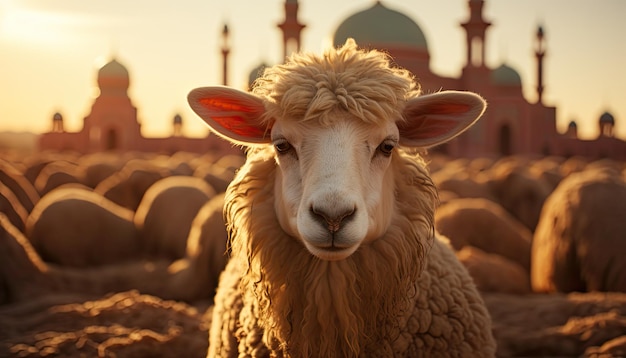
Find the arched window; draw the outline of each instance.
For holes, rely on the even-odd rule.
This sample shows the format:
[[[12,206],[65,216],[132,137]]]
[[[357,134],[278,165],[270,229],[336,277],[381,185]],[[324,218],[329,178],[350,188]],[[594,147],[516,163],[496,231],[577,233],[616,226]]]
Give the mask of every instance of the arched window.
[[[511,133],[511,127],[507,124],[505,124],[500,127],[499,134],[499,151],[502,156],[508,156],[512,154]]]
[[[118,138],[117,131],[114,129],[109,129],[107,132],[105,140],[106,148],[106,150],[114,150],[118,148]]]

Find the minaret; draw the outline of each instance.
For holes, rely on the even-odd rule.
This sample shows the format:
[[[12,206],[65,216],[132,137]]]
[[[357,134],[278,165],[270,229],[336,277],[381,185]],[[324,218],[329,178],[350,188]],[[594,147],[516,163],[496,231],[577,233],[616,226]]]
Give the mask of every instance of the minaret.
[[[544,90],[543,79],[543,58],[545,55],[545,50],[544,31],[542,26],[539,26],[537,30],[536,37],[536,46],[535,53],[537,61],[537,103],[542,104],[542,95]]]
[[[284,5],[285,11],[285,20],[277,26],[283,31],[284,59],[292,53],[300,50],[301,41],[301,31],[306,26],[298,22],[297,14],[299,5],[297,0],[286,0]]]
[[[470,16],[469,20],[461,25],[465,29],[467,37],[467,62],[466,67],[484,67],[485,51],[485,34],[486,30],[491,24],[482,17],[482,12],[484,1],[482,0],[469,0],[468,4],[470,11]]]
[[[222,42],[221,51],[223,59],[223,85],[226,86],[228,85],[228,56],[230,51],[229,40],[229,32],[227,24],[224,24],[222,35]]]

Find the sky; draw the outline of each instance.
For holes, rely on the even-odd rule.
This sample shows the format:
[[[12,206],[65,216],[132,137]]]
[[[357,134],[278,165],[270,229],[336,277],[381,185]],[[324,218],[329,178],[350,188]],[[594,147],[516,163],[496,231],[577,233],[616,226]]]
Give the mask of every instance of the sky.
[[[141,0],[0,0],[0,131],[29,131],[37,133],[50,131],[54,112],[63,114],[66,131],[79,131],[97,95],[96,75],[99,68],[114,57],[130,71],[129,95],[137,110],[144,137],[170,136],[174,116],[179,113],[183,119],[183,134],[193,137],[205,136],[207,127],[189,108],[186,101],[187,92],[196,87],[222,84],[221,32],[225,23],[230,29],[229,85],[243,90],[250,72],[261,63],[275,64],[282,62],[282,34],[276,25],[284,20],[284,0],[187,0],[167,1]],[[544,26],[547,50],[544,62],[544,104],[557,107],[557,128],[563,132],[571,120],[576,120],[581,138],[597,137],[597,120],[604,111],[612,113],[616,120],[616,135],[626,140],[626,20],[626,0],[486,0],[482,15],[493,24],[486,32],[486,65],[494,69],[504,62],[519,72],[523,82],[524,97],[532,103],[536,100],[536,62],[533,48],[537,26]],[[431,58],[431,70],[440,75],[458,77],[465,62],[465,31],[458,25],[469,17],[468,0],[381,0],[386,7],[405,13],[419,25],[426,37]],[[328,45],[335,30],[346,17],[373,5],[374,0],[299,0],[299,20],[307,26],[302,33],[302,50],[319,52]]]

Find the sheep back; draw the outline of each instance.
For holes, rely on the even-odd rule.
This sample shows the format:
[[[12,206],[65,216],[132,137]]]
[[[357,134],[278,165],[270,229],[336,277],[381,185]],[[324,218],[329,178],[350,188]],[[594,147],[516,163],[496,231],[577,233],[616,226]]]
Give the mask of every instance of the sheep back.
[[[44,196],[35,206],[27,220],[25,232],[34,247],[45,261],[71,266],[80,267],[103,265],[127,260],[137,256],[139,247],[132,219],[133,215],[132,211],[121,207],[101,196],[90,191],[74,187],[57,189]]]
[[[193,220],[202,206],[208,202],[215,194],[215,190],[200,178],[180,176],[171,176],[158,181],[147,190],[136,212],[134,220],[136,226],[140,233],[144,252],[151,256],[170,258],[174,260],[182,258],[185,254],[189,232]]]
[[[516,219],[498,204],[486,199],[479,199],[463,198],[461,199],[454,199],[439,207],[435,215],[435,226],[438,232],[449,238],[451,243],[455,250],[459,250],[468,244],[485,252],[500,255],[520,265],[528,273],[530,269],[530,256],[532,233]]]
[[[586,170],[566,177],[546,201],[533,239],[532,252],[531,280],[533,289],[540,292],[605,291],[617,291],[626,292],[626,267],[623,259],[626,255],[626,183],[617,171],[610,170]]]

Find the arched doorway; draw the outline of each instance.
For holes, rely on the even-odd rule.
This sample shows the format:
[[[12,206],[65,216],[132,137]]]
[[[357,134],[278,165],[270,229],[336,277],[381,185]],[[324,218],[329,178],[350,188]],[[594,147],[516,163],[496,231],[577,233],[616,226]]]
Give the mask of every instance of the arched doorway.
[[[507,124],[505,124],[500,127],[499,134],[499,151],[500,155],[504,156],[508,156],[512,154],[512,148],[511,139],[512,135],[510,126]]]
[[[118,135],[116,130],[114,129],[109,129],[107,132],[105,139],[106,150],[116,150],[118,147]]]

